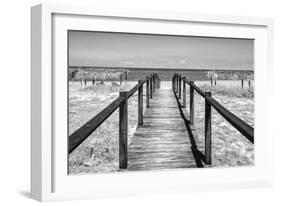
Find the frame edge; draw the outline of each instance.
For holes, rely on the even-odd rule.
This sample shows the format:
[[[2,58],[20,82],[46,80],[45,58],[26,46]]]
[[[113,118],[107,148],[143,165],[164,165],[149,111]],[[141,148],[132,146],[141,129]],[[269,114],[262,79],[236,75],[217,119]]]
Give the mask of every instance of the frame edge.
[[[31,198],[37,200],[42,201],[42,147],[42,134],[41,136],[42,128],[42,117],[41,113],[42,111],[41,100],[42,88],[41,84],[42,56],[42,5],[37,5],[32,7],[31,8]]]

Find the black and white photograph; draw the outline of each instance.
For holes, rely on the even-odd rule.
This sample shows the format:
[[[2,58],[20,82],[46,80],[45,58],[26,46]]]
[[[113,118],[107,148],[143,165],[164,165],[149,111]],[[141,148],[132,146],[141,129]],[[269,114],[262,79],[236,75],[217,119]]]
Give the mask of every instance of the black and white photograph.
[[[250,167],[255,165],[254,146],[254,106],[255,90],[254,39],[227,38],[200,36],[191,36],[104,32],[68,30],[68,105],[68,174],[73,175],[118,172],[166,170],[176,169],[205,168]]]

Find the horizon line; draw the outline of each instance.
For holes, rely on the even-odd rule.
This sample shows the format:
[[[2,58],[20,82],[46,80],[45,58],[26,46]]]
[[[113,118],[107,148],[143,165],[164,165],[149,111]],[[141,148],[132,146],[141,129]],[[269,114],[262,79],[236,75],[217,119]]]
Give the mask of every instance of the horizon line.
[[[116,66],[83,66],[79,65],[81,66],[74,65],[76,66],[68,65],[68,68],[74,68],[79,67],[83,69],[89,68],[93,68],[110,69],[122,69],[135,70],[139,69],[148,70],[184,70],[195,71],[197,70],[212,71],[216,70],[214,71],[254,71],[254,68],[250,69],[222,69],[218,68],[218,69],[213,68],[206,69],[208,68],[201,68],[203,69],[197,68],[183,68],[163,67],[134,67]]]

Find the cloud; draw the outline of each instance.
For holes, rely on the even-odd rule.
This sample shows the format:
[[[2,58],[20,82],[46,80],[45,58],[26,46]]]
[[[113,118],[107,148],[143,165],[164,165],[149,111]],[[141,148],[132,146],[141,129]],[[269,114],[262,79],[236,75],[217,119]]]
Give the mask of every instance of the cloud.
[[[187,62],[187,60],[185,59],[183,59],[179,61],[179,64],[183,65],[181,64],[186,64]]]
[[[123,65],[136,66],[143,66],[152,65],[153,63],[152,61],[138,60],[122,60],[118,62],[119,65]]]

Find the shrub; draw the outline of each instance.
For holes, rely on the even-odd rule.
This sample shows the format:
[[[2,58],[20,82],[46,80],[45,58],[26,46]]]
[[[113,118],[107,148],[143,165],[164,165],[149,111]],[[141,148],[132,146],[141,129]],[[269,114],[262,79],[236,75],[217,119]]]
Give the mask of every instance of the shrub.
[[[215,86],[211,86],[209,83],[205,82],[200,82],[196,83],[202,90],[207,91],[211,91],[215,93],[231,97],[237,97],[254,98],[254,87],[252,86],[248,87],[244,87],[243,90],[240,83],[240,81],[216,81],[219,83]]]

